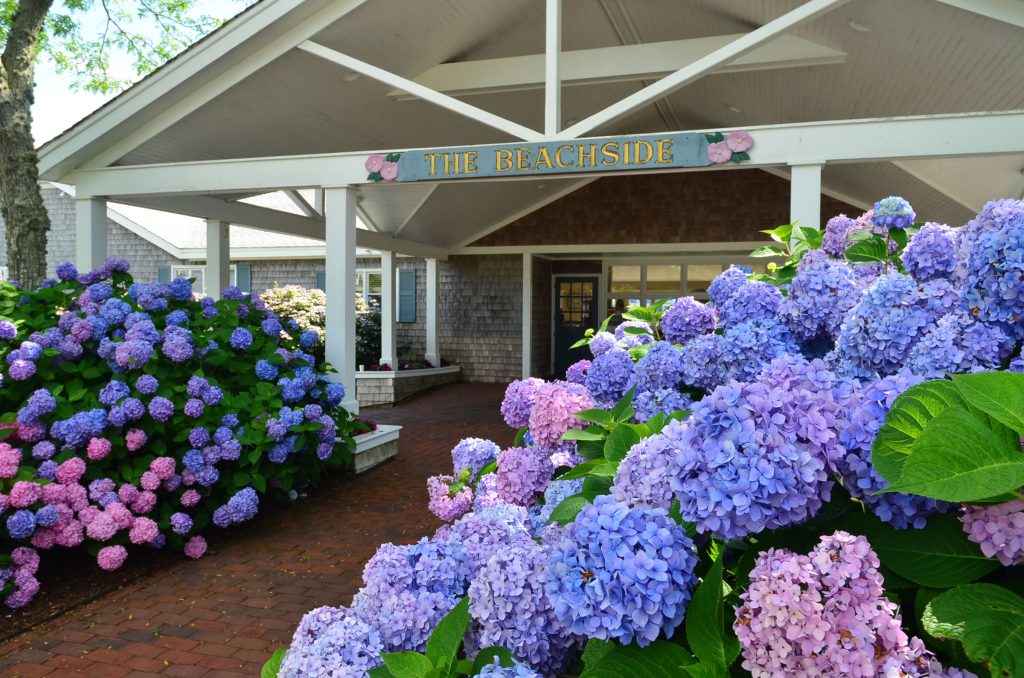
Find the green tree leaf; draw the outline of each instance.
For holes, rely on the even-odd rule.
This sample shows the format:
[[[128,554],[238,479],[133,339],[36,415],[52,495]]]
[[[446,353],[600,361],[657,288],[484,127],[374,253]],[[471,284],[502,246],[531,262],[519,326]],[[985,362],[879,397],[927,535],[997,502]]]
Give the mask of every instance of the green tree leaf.
[[[261,678],[277,678],[279,674],[281,664],[287,651],[287,648],[279,648],[263,666],[261,672]]]
[[[605,437],[606,433],[602,431],[590,430],[595,427],[591,427],[587,429],[568,429],[563,435],[561,440],[570,441],[603,441]]]
[[[486,665],[494,663],[496,657],[498,664],[505,667],[509,667],[513,666],[513,658],[510,652],[506,648],[494,646],[480,649],[475,660],[472,665],[472,676],[478,675]]]
[[[939,412],[956,405],[965,406],[966,404],[955,385],[945,380],[936,380],[915,385],[896,398],[886,418],[886,422],[879,431],[872,445],[872,463],[876,471],[891,484],[897,481],[902,477],[904,464],[914,443],[928,424]]]
[[[768,235],[772,238],[771,239],[787,247],[792,236],[794,225],[792,224],[784,224],[772,229],[758,231]]]
[[[591,667],[595,665],[615,646],[612,642],[596,638],[590,637],[587,642],[582,653],[582,661],[586,667]]]
[[[612,416],[616,422],[626,422],[632,419],[635,414],[634,409],[631,404],[635,393],[635,387],[632,387],[625,396],[616,403],[611,412]]]
[[[470,620],[468,608],[469,604],[468,597],[463,597],[455,607],[447,614],[438,623],[427,642],[426,653],[427,657],[432,664],[440,669],[443,675],[454,663]]]
[[[603,426],[610,426],[614,424],[614,420],[610,412],[602,409],[593,408],[577,412],[575,416],[582,421]]]
[[[946,638],[960,641],[969,658],[973,661],[986,664],[993,677],[1009,677],[1024,675],[1024,598],[1006,588],[991,584],[980,583],[959,586],[930,600],[922,617],[922,623],[926,631],[937,638]]]
[[[567,497],[555,507],[548,521],[564,525],[573,522],[578,514],[590,503],[586,497],[581,494],[578,494]]]
[[[847,249],[845,253],[845,258],[852,263],[870,263],[883,262],[888,259],[888,246],[885,239],[876,235],[873,235],[854,244]]]
[[[385,666],[395,678],[423,678],[435,668],[428,657],[417,652],[406,651],[398,653],[385,653],[381,655]]]
[[[964,503],[985,500],[1015,491],[1024,485],[1024,458],[1021,454],[1019,439],[1008,444],[1006,437],[1000,435],[962,407],[951,407],[940,412],[928,425],[914,443],[899,480],[884,491],[910,493],[947,501]]]
[[[719,554],[697,588],[687,610],[685,620],[686,637],[691,649],[700,660],[701,664],[708,664],[712,667],[718,667],[723,674],[739,653],[739,641],[725,625],[724,595],[722,575],[723,571],[722,559]]]
[[[970,405],[984,412],[1020,435],[1024,435],[1024,374],[1009,372],[989,372],[985,373],[954,375],[953,380],[960,392]]]
[[[641,438],[639,433],[634,429],[625,425],[619,425],[614,429],[605,442],[604,449],[604,453],[605,457],[608,461],[617,463],[622,460],[633,446],[640,442]]]
[[[946,588],[974,581],[996,570],[1001,565],[998,561],[984,556],[976,544],[968,540],[959,519],[954,514],[938,514],[930,517],[924,529],[898,530],[882,522],[872,515],[858,514],[844,520],[842,527],[851,533],[865,536],[885,566],[897,574],[921,586],[936,588]]]
[[[683,667],[694,664],[694,659],[682,646],[663,640],[658,640],[643,649],[635,645],[624,646],[614,645],[591,666],[586,667],[579,678],[677,678],[684,672]]]
[[[583,478],[589,475],[596,467],[609,463],[602,458],[587,461],[577,465],[559,477],[562,480],[567,480]]]
[[[765,257],[786,256],[786,252],[777,246],[767,245],[757,248],[748,255],[751,257]]]

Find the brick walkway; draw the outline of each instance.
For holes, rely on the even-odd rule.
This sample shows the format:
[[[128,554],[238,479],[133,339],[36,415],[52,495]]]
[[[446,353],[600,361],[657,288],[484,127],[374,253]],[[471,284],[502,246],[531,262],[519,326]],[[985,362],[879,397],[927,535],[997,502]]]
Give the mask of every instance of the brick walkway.
[[[29,678],[40,676],[92,676],[110,678],[153,676],[212,677],[254,676],[275,648],[286,645],[302,614],[317,606],[347,604],[359,586],[363,564],[382,542],[408,543],[432,531],[438,523],[426,510],[425,477],[450,470],[449,449],[464,436],[488,437],[503,445],[510,445],[513,433],[501,420],[498,409],[503,390],[499,385],[459,384],[438,388],[395,409],[372,410],[367,414],[380,423],[403,424],[398,457],[354,480],[333,479],[303,503],[267,514],[241,532],[212,542],[210,553],[198,562],[181,562],[38,627],[0,647],[0,675]]]

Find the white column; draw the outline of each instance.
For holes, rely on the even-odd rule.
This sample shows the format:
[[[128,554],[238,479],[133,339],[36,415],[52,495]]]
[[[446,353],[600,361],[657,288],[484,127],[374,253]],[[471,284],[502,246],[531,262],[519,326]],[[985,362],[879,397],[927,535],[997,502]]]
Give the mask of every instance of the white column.
[[[205,277],[206,294],[215,299],[220,299],[222,291],[230,285],[230,226],[228,222],[216,219],[207,219],[207,237]]]
[[[356,238],[356,211],[357,189],[349,186],[325,189],[326,260],[325,264],[326,322],[325,349],[326,358],[338,372],[332,377],[344,385],[345,395],[343,406],[353,412],[358,412],[358,403],[355,391],[355,300]]]
[[[107,211],[106,202],[103,198],[82,197],[76,199],[76,266],[81,272],[85,272],[102,267],[107,254]]]
[[[546,9],[545,87],[545,135],[552,137],[558,134],[561,126],[561,89],[560,66],[562,19],[562,0],[547,0]]]
[[[439,316],[439,275],[438,260],[434,258],[426,258],[426,285],[425,296],[426,312],[425,361],[435,367],[441,367],[441,358],[439,348],[438,320]]]
[[[811,227],[817,229],[821,229],[821,178],[823,163],[791,165],[791,186],[790,221],[800,226]]]
[[[532,376],[532,367],[531,363],[532,353],[532,284],[533,254],[523,253],[522,288],[522,378],[526,379]]]
[[[396,272],[396,258],[393,252],[381,251],[381,273],[382,277],[381,286],[381,352],[379,365],[387,365],[393,369],[397,369],[396,342],[396,317],[397,295]]]

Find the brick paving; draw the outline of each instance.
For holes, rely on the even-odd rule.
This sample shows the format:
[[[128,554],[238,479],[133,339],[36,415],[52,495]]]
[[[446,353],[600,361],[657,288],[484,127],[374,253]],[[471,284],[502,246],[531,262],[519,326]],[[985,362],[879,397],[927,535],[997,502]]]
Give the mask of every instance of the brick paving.
[[[488,437],[503,445],[511,444],[512,433],[497,413],[504,388],[494,384],[456,384],[435,389],[393,409],[370,410],[366,414],[378,422],[404,425],[397,458],[355,479],[332,478],[310,497],[292,507],[266,513],[241,532],[212,541],[210,554],[197,562],[182,561],[35,628],[0,646],[0,674],[14,678],[85,676],[108,678],[163,676],[207,678],[257,675],[274,649],[286,644],[303,613],[317,606],[347,604],[359,586],[363,565],[382,542],[408,543],[432,531],[439,523],[426,510],[425,477],[450,470],[449,450],[464,436]]]

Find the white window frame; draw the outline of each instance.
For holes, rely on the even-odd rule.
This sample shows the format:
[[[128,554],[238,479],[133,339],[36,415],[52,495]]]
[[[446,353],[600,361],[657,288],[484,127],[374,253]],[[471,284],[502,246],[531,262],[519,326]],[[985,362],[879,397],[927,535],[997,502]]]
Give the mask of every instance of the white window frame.
[[[607,308],[607,300],[616,296],[610,289],[611,283],[611,267],[622,265],[639,265],[641,269],[641,287],[639,296],[642,302],[647,299],[647,265],[672,264],[681,266],[681,277],[680,294],[685,296],[689,295],[705,302],[708,298],[706,293],[691,292],[688,271],[688,265],[721,265],[723,270],[732,265],[744,265],[756,268],[765,266],[766,262],[765,258],[755,258],[747,256],[738,256],[733,253],[723,253],[721,254],[674,256],[657,256],[602,259],[602,268],[606,282],[603,287],[602,308]]]
[[[188,279],[193,277],[194,272],[199,271],[203,272],[203,283],[202,290],[198,293],[207,295],[206,286],[207,277],[206,273],[207,265],[173,265],[171,268],[171,280],[181,277]],[[229,266],[229,286],[237,286],[237,265],[233,264]]]
[[[382,268],[357,268],[355,272],[357,276],[361,274],[362,278],[361,285],[357,280],[356,287],[356,293],[359,294],[365,303],[369,304],[371,295],[383,299],[382,293],[372,294],[370,290],[370,275],[376,274],[382,276]]]

